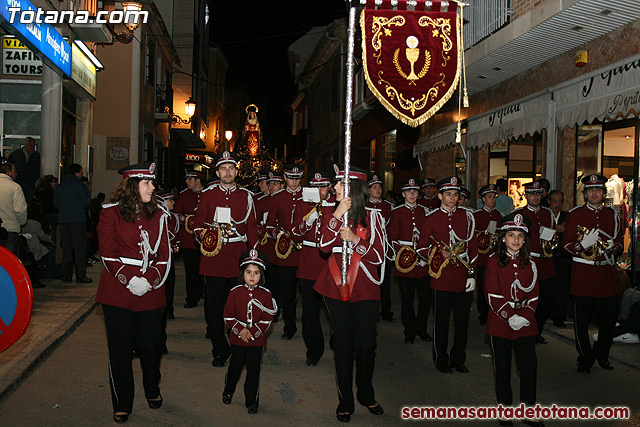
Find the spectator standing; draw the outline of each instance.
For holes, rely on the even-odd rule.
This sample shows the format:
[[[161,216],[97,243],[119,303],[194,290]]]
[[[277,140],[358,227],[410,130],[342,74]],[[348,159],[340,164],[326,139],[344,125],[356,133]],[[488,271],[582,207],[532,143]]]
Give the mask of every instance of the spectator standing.
[[[37,200],[42,208],[43,219],[41,221],[44,232],[52,235],[52,240],[55,240],[55,235],[54,231],[58,221],[58,210],[53,207],[53,196],[58,185],[58,179],[52,175],[42,175],[39,180],[34,195],[34,199]]]
[[[63,251],[63,281],[68,282],[72,281],[74,259],[76,267],[76,283],[91,283],[91,279],[86,277],[86,255],[87,249],[86,226],[86,212],[91,202],[91,197],[87,186],[82,183],[83,170],[81,165],[73,163],[69,168],[69,175],[58,187],[55,192],[53,202],[54,207],[59,209],[59,222],[61,234],[61,244]]]
[[[22,188],[14,181],[16,176],[16,169],[14,165],[10,163],[4,163],[0,168],[0,217],[2,220],[2,225],[7,231],[7,238],[0,241],[0,245],[4,246],[18,256],[18,239],[21,227],[27,220],[27,206]]]
[[[496,181],[496,185],[498,192],[495,208],[500,211],[503,216],[504,216],[510,213],[514,210],[514,203],[512,198],[507,195],[508,183],[506,179],[502,178]]]
[[[15,165],[17,176],[15,180],[22,188],[26,201],[30,200],[35,191],[35,186],[40,176],[40,168],[41,162],[40,155],[35,149],[36,141],[31,137],[27,137],[23,148],[13,151],[9,157],[9,162]]]

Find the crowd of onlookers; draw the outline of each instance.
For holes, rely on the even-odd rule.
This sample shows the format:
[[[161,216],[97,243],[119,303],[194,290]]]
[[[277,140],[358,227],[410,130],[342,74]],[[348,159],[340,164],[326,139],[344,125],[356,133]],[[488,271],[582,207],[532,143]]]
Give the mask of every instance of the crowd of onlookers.
[[[8,158],[3,158],[0,167],[0,244],[12,252],[21,260],[29,275],[32,285],[37,288],[45,287],[41,279],[60,279],[71,283],[75,266],[76,283],[88,283],[92,280],[86,276],[86,267],[92,265],[99,260],[96,256],[98,250],[97,225],[105,194],[101,193],[91,200],[88,178],[84,177],[81,165],[73,164],[69,167],[67,177],[60,184],[57,177],[50,175],[40,175],[40,159],[34,138],[26,138],[24,146],[12,152]],[[56,253],[57,241],[62,249],[62,264],[58,263]]]

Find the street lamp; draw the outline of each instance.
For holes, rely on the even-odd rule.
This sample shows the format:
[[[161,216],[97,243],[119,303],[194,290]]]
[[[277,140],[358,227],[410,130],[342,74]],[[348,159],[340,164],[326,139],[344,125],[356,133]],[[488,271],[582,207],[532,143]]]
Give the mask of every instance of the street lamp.
[[[185,113],[187,116],[187,120],[183,119],[178,115],[171,112],[168,106],[165,106],[165,112],[170,114],[172,124],[184,124],[182,125],[190,124],[193,116],[195,113],[196,104],[194,100],[190,97],[185,103]]]
[[[225,133],[225,138],[228,142],[229,141],[232,139],[233,135],[233,131],[231,130],[226,130]]]
[[[140,12],[142,8],[142,3],[135,1],[124,1],[120,4],[122,4],[124,16],[124,24],[127,30],[121,33],[118,33],[112,30],[113,35],[115,40],[124,44],[130,43],[133,39],[133,34],[135,30],[139,24],[139,17],[138,12]],[[134,18],[133,22],[129,22],[129,16]]]

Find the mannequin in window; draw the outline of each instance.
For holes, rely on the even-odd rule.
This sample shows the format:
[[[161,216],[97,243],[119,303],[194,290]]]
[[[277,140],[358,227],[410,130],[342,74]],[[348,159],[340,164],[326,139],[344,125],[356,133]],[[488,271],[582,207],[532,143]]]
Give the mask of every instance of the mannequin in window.
[[[609,179],[606,185],[607,192],[606,199],[612,199],[614,207],[621,204],[623,200],[623,182],[621,178],[617,174],[613,174]]]

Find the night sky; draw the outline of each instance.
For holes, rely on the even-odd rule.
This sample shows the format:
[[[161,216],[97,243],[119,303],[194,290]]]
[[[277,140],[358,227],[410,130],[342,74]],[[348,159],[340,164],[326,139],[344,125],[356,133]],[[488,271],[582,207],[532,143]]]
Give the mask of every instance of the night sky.
[[[221,47],[230,65],[227,75],[227,87],[245,87],[255,99],[269,100],[265,110],[269,117],[264,117],[262,109],[260,113],[261,124],[290,130],[290,118],[287,114],[287,107],[296,93],[289,70],[287,55],[287,47],[300,38],[313,27],[330,24],[334,19],[347,16],[347,3],[342,0],[252,1],[232,1],[213,2],[212,19],[212,42]]]

